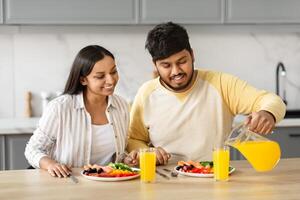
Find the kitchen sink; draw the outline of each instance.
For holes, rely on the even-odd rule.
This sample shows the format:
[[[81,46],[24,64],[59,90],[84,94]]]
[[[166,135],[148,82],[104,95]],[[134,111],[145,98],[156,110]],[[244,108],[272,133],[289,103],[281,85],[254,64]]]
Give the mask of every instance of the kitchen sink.
[[[284,118],[300,118],[300,110],[287,110]]]

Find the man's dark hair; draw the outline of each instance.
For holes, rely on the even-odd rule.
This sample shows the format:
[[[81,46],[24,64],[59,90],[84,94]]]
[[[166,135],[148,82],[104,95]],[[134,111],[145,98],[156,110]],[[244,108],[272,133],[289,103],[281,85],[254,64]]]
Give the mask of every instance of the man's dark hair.
[[[146,42],[145,47],[149,52],[152,57],[154,63],[158,60],[164,59],[168,57],[185,49],[189,51],[191,54],[192,50],[189,42],[189,38],[187,32],[185,28],[179,25],[172,22],[166,22],[168,23],[164,23],[156,25],[153,29],[149,31]]]

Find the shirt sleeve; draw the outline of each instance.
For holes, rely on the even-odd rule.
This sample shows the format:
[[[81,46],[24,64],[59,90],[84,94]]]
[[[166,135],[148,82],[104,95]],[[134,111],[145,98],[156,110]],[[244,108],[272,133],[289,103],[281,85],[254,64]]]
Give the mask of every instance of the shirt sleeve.
[[[50,152],[52,151],[56,141],[56,137],[58,129],[59,124],[58,123],[57,111],[56,107],[54,103],[50,102],[39,121],[37,128],[34,132],[26,146],[25,151],[25,156],[29,163],[31,165],[35,168],[40,168],[40,167],[39,163],[41,158],[45,156],[50,156]]]
[[[227,74],[221,74],[219,79],[220,83],[221,90],[224,100],[233,114],[235,115],[240,114],[249,114],[252,112],[257,112],[261,110],[264,110],[272,113],[275,118],[277,123],[282,120],[285,114],[286,107],[284,103],[281,98],[273,93],[268,92],[264,90],[259,90],[250,85],[245,81],[241,80],[234,76]]]
[[[136,150],[140,148],[146,148],[148,147],[148,143],[150,142],[148,129],[146,127],[144,123],[143,112],[143,108],[145,96],[141,90],[140,89],[136,96],[132,106],[131,108],[130,115],[129,136],[127,148],[127,151],[130,152],[133,150]]]

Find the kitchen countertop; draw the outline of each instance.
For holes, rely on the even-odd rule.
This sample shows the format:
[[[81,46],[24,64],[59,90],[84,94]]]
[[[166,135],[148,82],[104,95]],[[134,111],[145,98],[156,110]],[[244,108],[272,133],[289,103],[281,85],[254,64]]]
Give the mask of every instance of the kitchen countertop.
[[[300,127],[300,118],[286,118],[284,119],[277,124],[276,123],[276,127]],[[237,115],[234,119],[233,126],[234,126],[238,124],[243,122],[246,118],[246,116],[241,115]]]
[[[33,118],[0,118],[0,134],[32,134],[36,127],[39,119],[39,117],[35,117]],[[292,118],[288,119],[285,119],[280,122],[276,127],[300,127],[300,118]],[[237,116],[234,120],[234,126],[242,122],[245,118],[245,116]]]
[[[155,183],[141,183],[139,179],[130,180],[121,182],[102,182],[89,180],[80,175],[80,168],[73,169],[73,175],[78,178],[78,184],[73,183],[70,178],[53,178],[46,171],[37,169],[33,170],[0,171],[0,199],[37,199],[41,200],[46,199],[95,199],[97,196],[102,199],[113,199],[130,200],[134,199],[145,200],[166,199],[164,200],[183,199],[193,199],[252,200],[270,200],[277,199],[292,200],[300,198],[299,187],[300,189],[300,157],[293,159],[281,159],[277,166],[271,172],[255,172],[247,161],[232,161],[231,165],[235,167],[236,171],[230,175],[228,182],[217,182],[212,178],[197,178],[178,175],[180,176],[167,180],[157,175]],[[158,167],[159,171],[166,173],[160,168],[166,168],[173,169],[174,165]]]
[[[38,117],[34,118],[0,118],[0,134],[32,134],[36,127],[39,119]]]

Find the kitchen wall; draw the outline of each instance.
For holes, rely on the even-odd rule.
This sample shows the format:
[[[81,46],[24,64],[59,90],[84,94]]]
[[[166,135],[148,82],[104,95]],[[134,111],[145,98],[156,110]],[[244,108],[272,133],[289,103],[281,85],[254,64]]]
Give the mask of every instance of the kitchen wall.
[[[119,68],[120,80],[117,90],[118,93],[129,101],[133,99],[138,87],[145,81],[151,78],[153,68],[149,54],[144,48],[144,44],[147,32],[153,26],[0,26],[0,84],[1,88],[0,107],[0,118],[20,117],[24,115],[25,92],[30,90],[33,94],[32,101],[34,116],[40,116],[42,111],[40,92],[50,92],[54,95],[58,91],[62,91],[68,75],[72,61],[79,50],[86,45],[95,44],[103,45],[114,53]],[[223,27],[190,25],[186,27],[190,35],[190,39],[196,58],[195,67],[227,72],[236,75],[258,88],[275,92],[275,67],[280,60],[285,64],[287,71],[287,99],[289,108],[300,108],[300,56],[300,26],[281,31],[286,28],[270,27],[251,27],[231,26]]]

